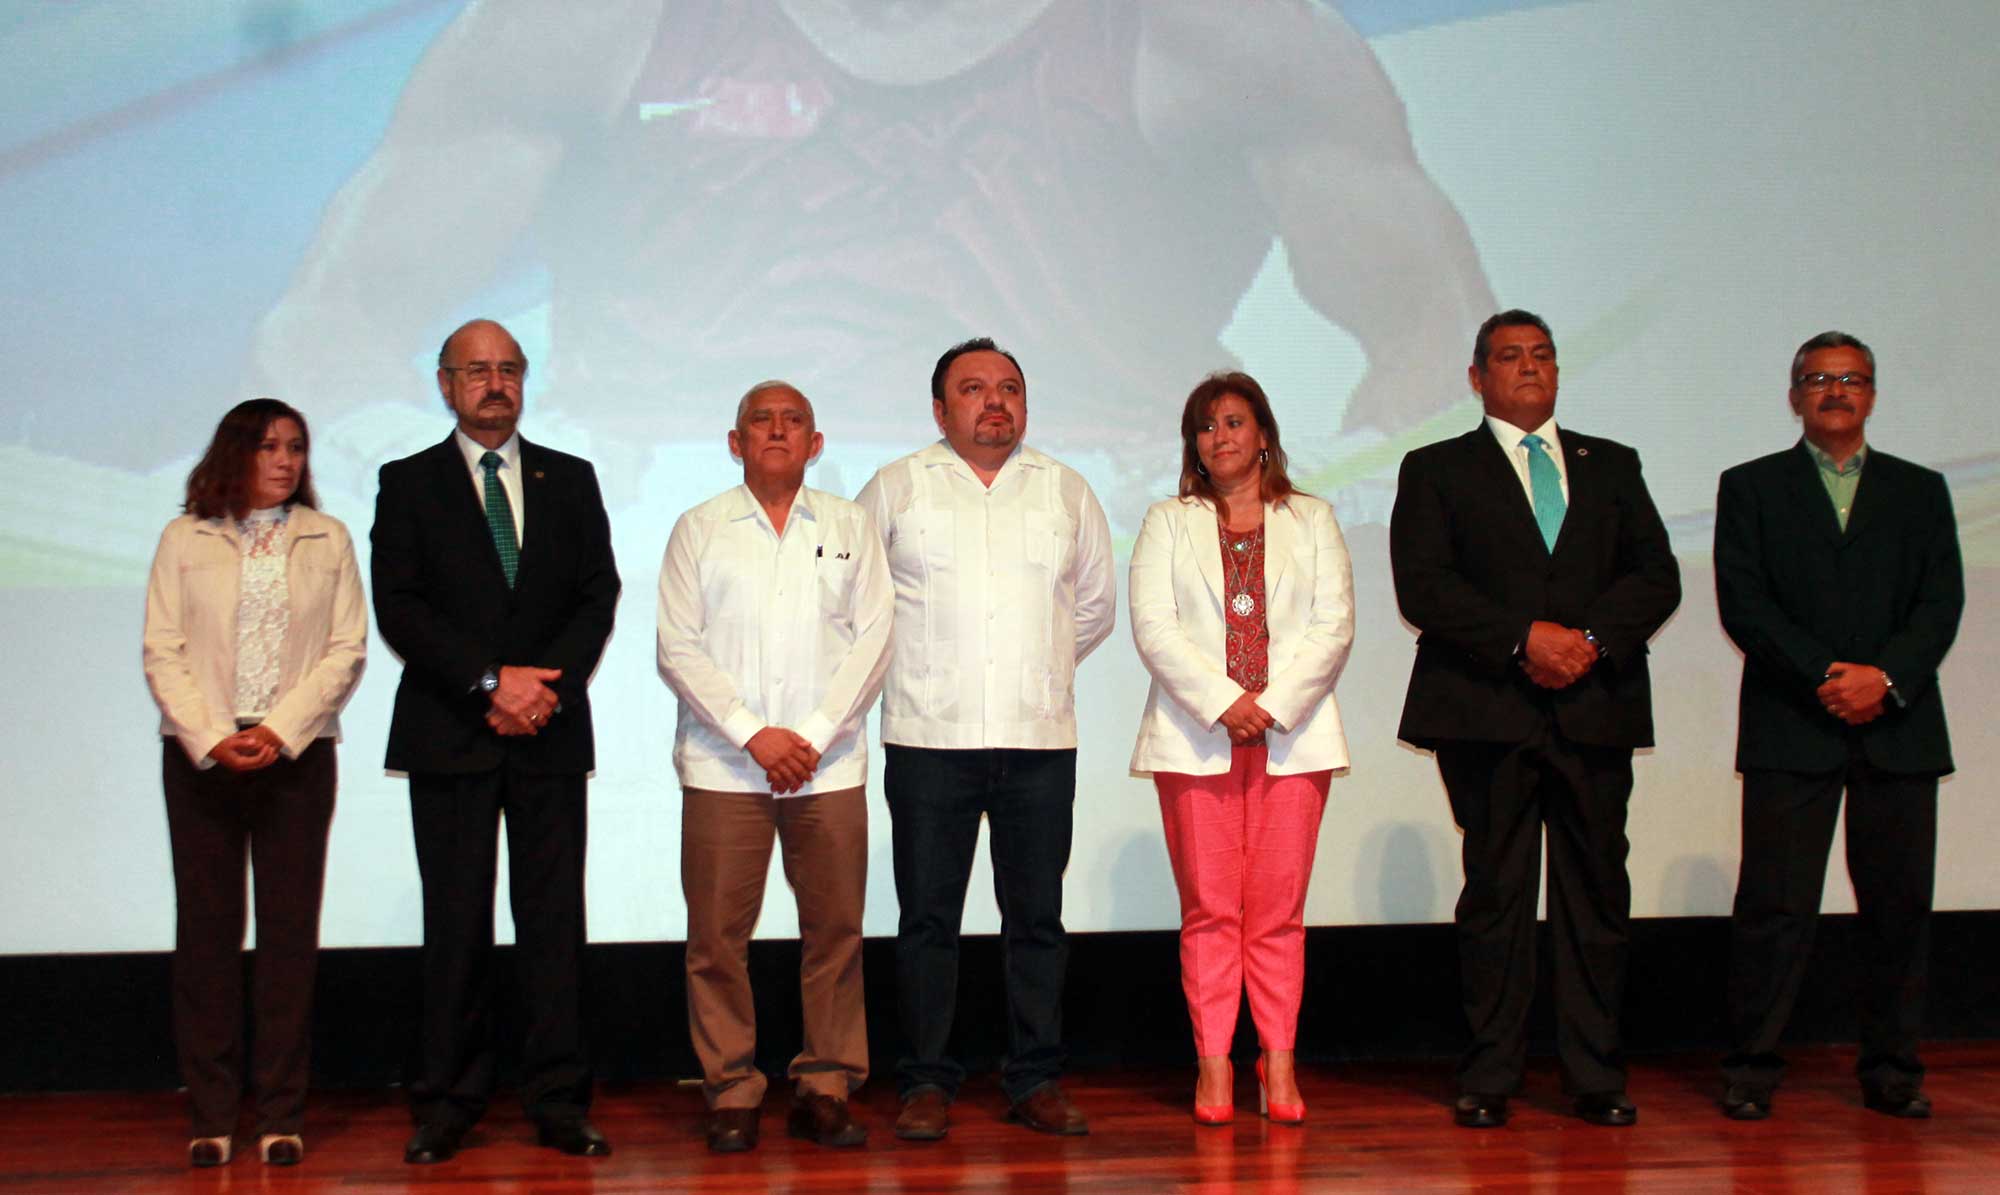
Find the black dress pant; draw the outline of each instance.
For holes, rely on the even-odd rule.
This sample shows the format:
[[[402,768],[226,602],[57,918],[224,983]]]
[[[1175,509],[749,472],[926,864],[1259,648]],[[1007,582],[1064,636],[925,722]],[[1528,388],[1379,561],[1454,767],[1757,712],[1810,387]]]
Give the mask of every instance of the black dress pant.
[[[908,1052],[897,1063],[901,1095],[929,1086],[954,1096],[966,1071],[947,1051],[956,1008],[962,914],[983,815],[988,820],[994,887],[1002,924],[1003,977],[1009,1015],[1008,1052],[1002,1071],[1002,1090],[1014,1102],[1060,1076],[1064,1063],[1061,1009],[1068,945],[1062,919],[1062,884],[1071,849],[1076,750],[979,749],[951,750],[885,745],[884,795],[893,820],[893,862],[900,909],[896,950],[901,1018]]]
[[[1747,769],[1743,774],[1742,857],[1732,917],[1732,956],[1729,997],[1734,1052],[1723,1062],[1727,1081],[1774,1088],[1784,1071],[1777,1048],[1805,975],[1811,952],[1835,823],[1846,791],[1846,857],[1859,915],[1862,1010],[1858,1075],[1871,1088],[1920,1082],[1924,1071],[1917,1053],[1925,993],[1937,830],[1937,776],[1883,772],[1856,750],[1846,767],[1822,774]]]
[[[584,897],[587,779],[582,773],[543,774],[508,766],[473,775],[412,773],[409,778],[413,829],[424,900],[423,1005],[419,1069],[410,1086],[415,1121],[466,1128],[483,1114],[496,1084],[496,1059],[491,1030],[493,918],[499,827],[503,814],[507,832],[517,980],[527,1021],[520,1095],[528,1116],[544,1123],[581,1117],[591,1101],[591,1075],[582,1034],[579,986],[586,930]]]
[[[1579,1095],[1623,1091],[1626,1073],[1619,1022],[1629,931],[1627,808],[1632,785],[1631,749],[1595,747],[1570,742],[1548,720],[1524,743],[1442,742],[1435,753],[1456,821],[1463,832],[1464,885],[1456,909],[1463,1001],[1472,1041],[1459,1065],[1456,1082],[1463,1093],[1511,1094],[1520,1088],[1525,1074],[1528,1017],[1536,982],[1536,915],[1544,830],[1548,848],[1548,900],[1558,1057],[1567,1090]]]
[[[176,888],[176,943],[172,969],[172,1010],[179,1067],[190,1094],[194,1137],[229,1136],[237,1127],[244,1075],[242,949],[246,926],[246,863],[253,874],[257,933],[252,986],[251,1078],[255,1135],[300,1133],[310,1069],[311,1016],[327,843],[337,781],[335,747],[322,737],[298,756],[249,773],[196,768],[173,738],[163,742],[163,782]]]

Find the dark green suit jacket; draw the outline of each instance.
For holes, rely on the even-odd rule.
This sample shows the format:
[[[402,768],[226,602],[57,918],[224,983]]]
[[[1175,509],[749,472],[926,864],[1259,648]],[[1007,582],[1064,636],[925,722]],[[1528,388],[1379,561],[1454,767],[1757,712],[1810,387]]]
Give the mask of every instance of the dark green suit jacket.
[[[1811,454],[1803,442],[1790,449],[1733,467],[1720,476],[1713,560],[1721,622],[1745,657],[1740,693],[1737,768],[1828,772],[1843,765],[1857,740],[1871,764],[1891,772],[1945,774],[1953,768],[1937,671],[1958,629],[1964,598],[1961,558],[1949,492],[1941,474],[1870,448],[1843,533]],[[1887,702],[1883,716],[1854,729],[1824,711],[1815,694],[1829,665],[1837,660],[1878,666],[1894,680],[1907,705]]]

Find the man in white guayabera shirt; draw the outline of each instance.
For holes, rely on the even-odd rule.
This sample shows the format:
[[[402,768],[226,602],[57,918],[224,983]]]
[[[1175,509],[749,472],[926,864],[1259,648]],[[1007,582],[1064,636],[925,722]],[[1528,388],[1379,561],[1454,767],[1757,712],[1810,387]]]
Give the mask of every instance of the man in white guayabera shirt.
[[[882,683],[890,640],[893,591],[879,536],[861,506],[803,485],[805,470],[824,445],[810,403],[795,387],[774,380],[754,386],[741,400],[727,442],[743,465],[743,483],[685,512],[671,533],[660,573],[657,638],[659,671],[680,700],[674,760],[682,788],[682,882],[688,911],[687,1006],[693,1046],[703,1069],[708,1146],[719,1153],[754,1149],[766,1079],[755,1067],[755,1017],[747,969],[748,941],[759,915],[774,836],[782,843],[785,873],[798,901],[805,1045],[788,1069],[796,1087],[787,1126],[791,1135],[829,1146],[860,1146],[867,1132],[849,1113],[848,1098],[869,1073],[861,953],[867,854],[865,718]]]
[[[1025,445],[1026,383],[1014,357],[983,337],[956,345],[940,357],[932,376],[933,414],[944,440],[883,467],[858,495],[885,540],[896,596],[894,643],[881,724],[900,916],[896,952],[905,1055],[899,1060],[899,1137],[918,1141],[943,1137],[964,1068],[946,1053],[956,999],[960,925],[982,815],[987,818],[1002,919],[1010,1039],[1001,1081],[1015,1120],[1041,1132],[1083,1134],[1088,1124],[1057,1084],[1064,1063],[1060,1006],[1066,963],[1061,884],[1070,853],[1077,739],[1073,681],[1075,668],[1113,629],[1115,596],[1109,528],[1100,505],[1081,475]]]

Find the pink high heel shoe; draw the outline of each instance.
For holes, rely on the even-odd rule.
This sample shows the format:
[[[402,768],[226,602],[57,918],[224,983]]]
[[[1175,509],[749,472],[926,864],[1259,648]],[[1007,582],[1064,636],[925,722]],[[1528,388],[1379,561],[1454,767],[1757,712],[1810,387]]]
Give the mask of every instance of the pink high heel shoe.
[[[1234,1120],[1234,1109],[1233,1101],[1215,1105],[1204,1105],[1197,1102],[1193,1106],[1193,1119],[1197,1124],[1214,1126],[1229,1124]],[[1225,1059],[1225,1066],[1228,1074],[1227,1085],[1233,1096],[1233,1064]]]
[[[1259,1103],[1260,1113],[1267,1117],[1272,1123],[1292,1125],[1302,1124],[1306,1116],[1306,1108],[1303,1102],[1284,1104],[1269,1101],[1267,1091],[1265,1059],[1260,1055],[1257,1061],[1256,1069],[1259,1085]]]

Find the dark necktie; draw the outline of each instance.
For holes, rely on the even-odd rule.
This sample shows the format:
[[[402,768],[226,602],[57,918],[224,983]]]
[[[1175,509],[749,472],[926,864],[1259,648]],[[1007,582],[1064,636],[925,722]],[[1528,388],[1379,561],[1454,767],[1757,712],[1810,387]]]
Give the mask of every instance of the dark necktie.
[[[514,586],[518,569],[519,554],[513,517],[506,493],[496,474],[503,460],[496,451],[486,451],[478,461],[484,472],[483,492],[486,518],[509,588]]]

